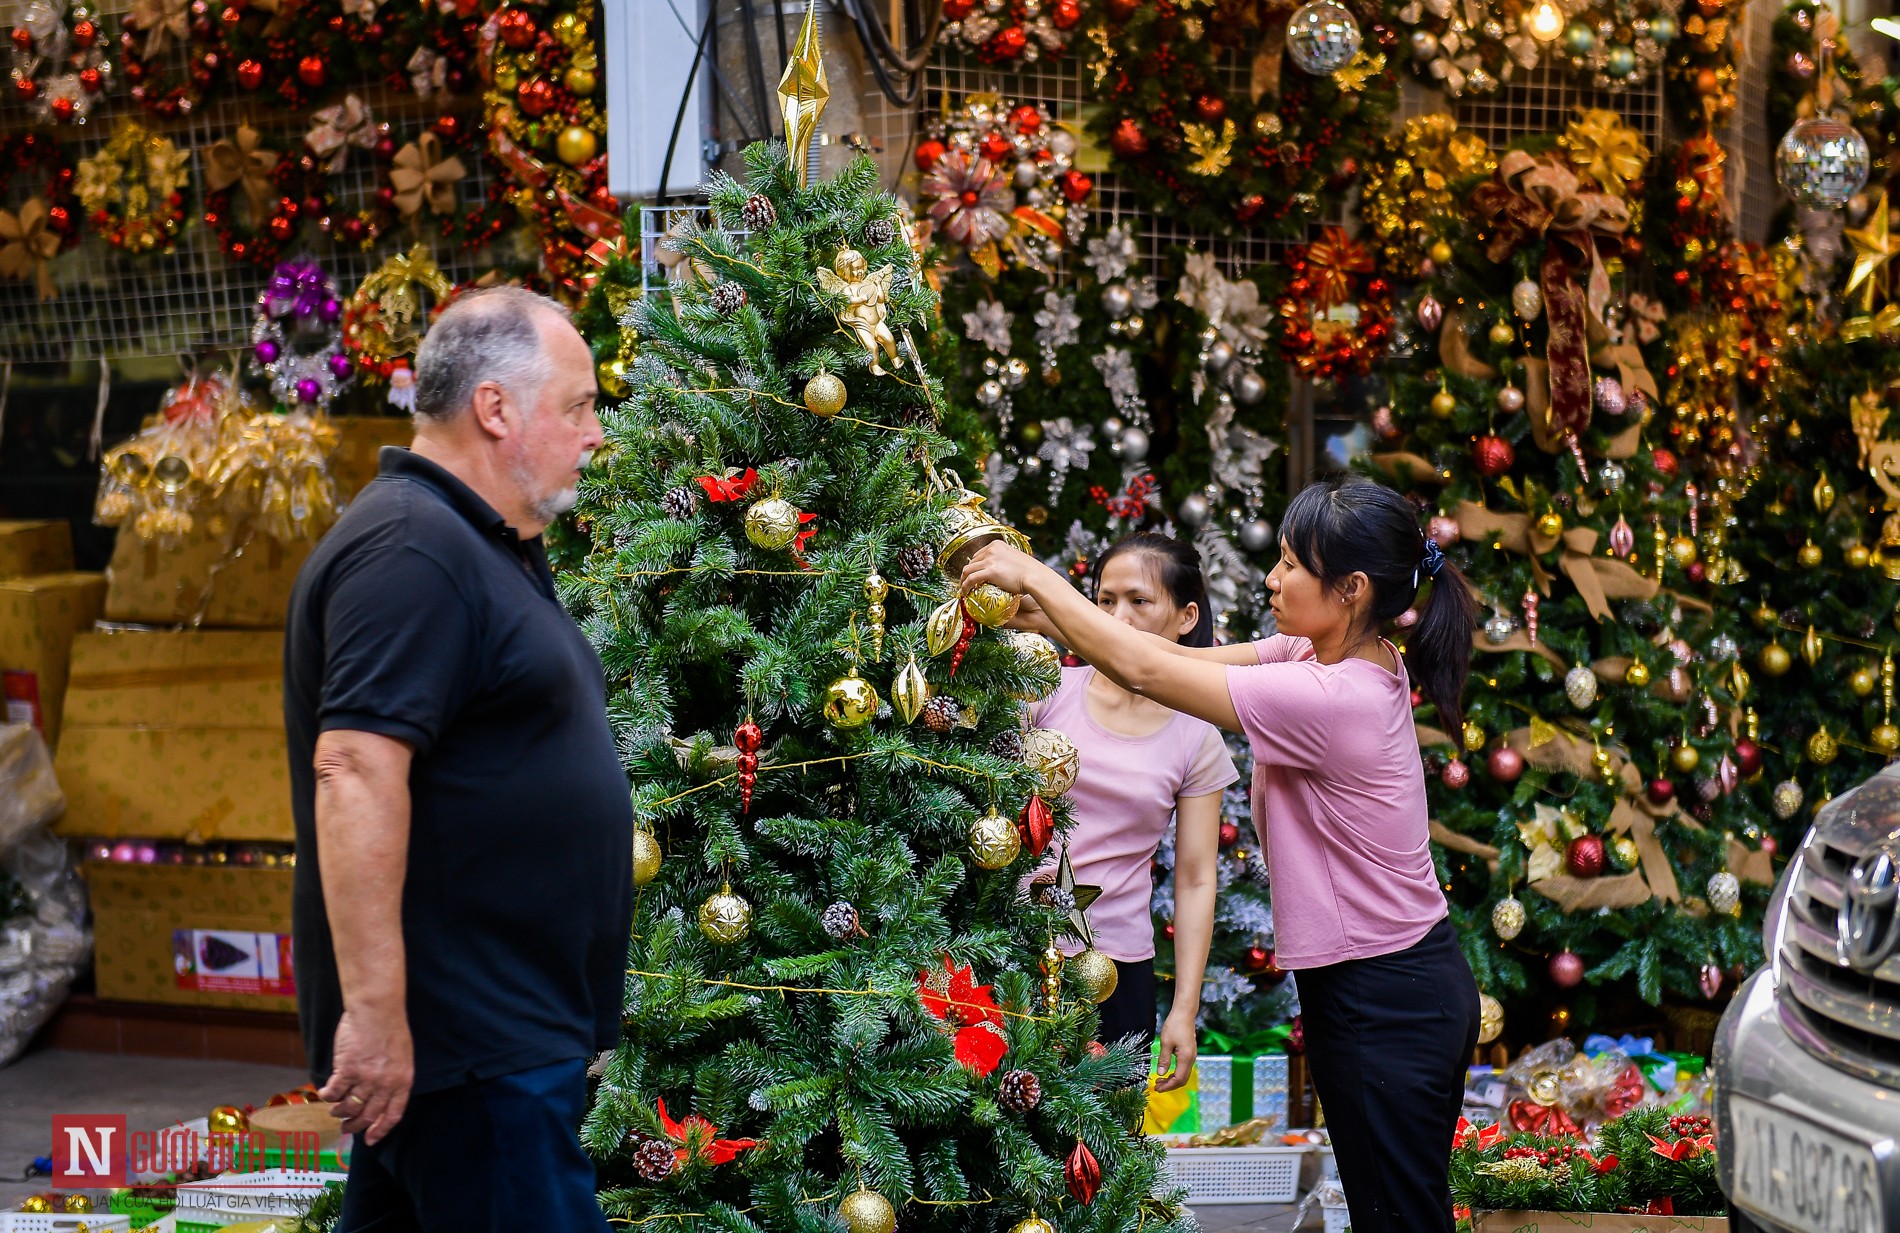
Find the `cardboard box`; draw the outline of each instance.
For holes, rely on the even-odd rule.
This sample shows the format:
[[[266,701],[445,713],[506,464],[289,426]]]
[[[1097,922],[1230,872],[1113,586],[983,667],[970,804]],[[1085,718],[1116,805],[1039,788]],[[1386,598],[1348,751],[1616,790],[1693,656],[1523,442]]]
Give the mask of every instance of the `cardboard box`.
[[[64,520],[36,520],[32,521],[0,520],[0,579],[73,571],[74,563],[70,525]]]
[[[1587,1229],[1594,1233],[1728,1233],[1729,1221],[1723,1217],[1709,1217],[1589,1212],[1513,1211],[1480,1211],[1472,1215],[1472,1233],[1567,1233],[1571,1230]]]
[[[101,998],[210,1007],[295,1012],[295,989],[290,938],[293,870],[283,868],[195,867],[87,861],[81,868],[91,892],[97,989]]]
[[[55,767],[70,804],[58,830],[69,835],[287,842],[294,839],[282,712],[282,634],[271,632],[207,631],[141,631],[89,634],[74,641],[66,732]]]
[[[0,693],[6,701],[0,720],[31,723],[38,727],[50,747],[56,747],[61,732],[63,707],[68,683],[70,647],[76,636],[92,628],[100,616],[106,587],[103,575],[96,573],[58,573],[0,581]]]
[[[227,536],[199,528],[185,536],[180,546],[170,550],[122,530],[107,572],[110,583],[105,612],[108,619],[120,622],[219,628],[281,628],[295,579],[313,544],[307,541],[285,544],[261,535],[239,545]],[[386,445],[408,445],[414,430],[407,418],[337,418],[339,443],[331,461],[341,496],[350,500],[376,476],[379,450]]]

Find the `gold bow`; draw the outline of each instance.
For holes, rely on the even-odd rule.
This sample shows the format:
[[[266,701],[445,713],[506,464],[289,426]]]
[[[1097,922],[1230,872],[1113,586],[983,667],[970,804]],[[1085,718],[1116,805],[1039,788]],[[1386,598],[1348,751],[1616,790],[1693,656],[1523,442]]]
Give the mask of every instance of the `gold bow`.
[[[57,295],[48,262],[60,251],[60,236],[48,229],[49,208],[43,198],[34,197],[26,202],[17,214],[0,208],[0,268],[0,277],[25,281],[36,281],[40,300],[54,299]]]
[[[440,215],[453,213],[456,207],[455,184],[467,176],[467,170],[457,157],[441,158],[441,140],[433,133],[426,132],[397,153],[390,174],[391,182],[396,191],[395,201],[400,213],[406,218],[415,216],[426,201],[432,213]]]
[[[305,139],[307,145],[318,158],[328,160],[328,171],[334,175],[343,169],[350,146],[367,149],[376,145],[379,135],[369,107],[355,94],[351,92],[342,103],[320,109],[312,115],[312,126]]]
[[[146,31],[146,41],[141,53],[142,57],[149,60],[162,54],[173,37],[184,43],[189,34],[189,0],[136,0],[125,20],[133,29]]]
[[[1615,112],[1600,108],[1579,109],[1578,116],[1568,124],[1563,139],[1571,164],[1607,192],[1623,197],[1630,182],[1642,177],[1650,153],[1640,134],[1623,122]]]
[[[279,153],[259,147],[260,134],[248,125],[241,125],[234,139],[217,142],[206,151],[206,182],[213,191],[222,191],[237,183],[246,196],[255,223],[261,224],[269,214],[274,188],[271,177],[279,161]]]
[[[1854,343],[1900,334],[1900,303],[1889,303],[1873,316],[1857,316],[1841,323],[1838,334],[1843,342]]]

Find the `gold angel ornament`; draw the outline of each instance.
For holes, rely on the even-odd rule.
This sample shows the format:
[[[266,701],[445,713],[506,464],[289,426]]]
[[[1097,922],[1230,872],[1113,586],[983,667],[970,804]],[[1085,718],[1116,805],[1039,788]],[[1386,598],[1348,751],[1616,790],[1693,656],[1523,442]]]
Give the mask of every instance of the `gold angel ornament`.
[[[894,266],[887,266],[870,273],[865,257],[855,249],[845,248],[836,255],[832,270],[819,269],[819,284],[825,292],[843,296],[847,303],[839,317],[852,331],[871,357],[870,372],[874,375],[888,375],[880,361],[886,356],[894,367],[899,362],[896,341],[887,323],[888,299],[896,272]]]

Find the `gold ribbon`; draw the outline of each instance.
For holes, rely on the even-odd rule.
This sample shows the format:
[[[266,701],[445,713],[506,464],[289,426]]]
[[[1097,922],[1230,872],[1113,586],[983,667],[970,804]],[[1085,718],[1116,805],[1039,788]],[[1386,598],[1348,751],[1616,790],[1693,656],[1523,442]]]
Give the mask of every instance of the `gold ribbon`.
[[[1571,528],[1555,539],[1540,534],[1529,515],[1497,512],[1468,501],[1462,501],[1456,515],[1464,539],[1471,541],[1489,540],[1528,559],[1540,594],[1549,595],[1551,576],[1539,558],[1560,547],[1559,567],[1584,600],[1592,616],[1599,621],[1611,619],[1610,599],[1653,599],[1661,587],[1658,581],[1643,576],[1621,559],[1596,556],[1597,531],[1586,527]]]
[[[1613,111],[1601,108],[1579,108],[1577,118],[1568,123],[1563,139],[1572,164],[1607,192],[1623,197],[1630,182],[1641,178],[1650,153],[1639,133],[1630,127]]]
[[[453,155],[442,159],[440,139],[433,133],[424,132],[416,141],[405,146],[396,154],[390,175],[399,212],[405,217],[413,217],[426,201],[432,213],[440,215],[453,213],[456,207],[455,184],[467,176],[466,167]]]
[[[61,238],[48,228],[49,210],[44,198],[35,197],[25,202],[17,214],[0,208],[0,247],[0,277],[24,281],[36,281],[40,300],[55,298],[57,293],[50,271],[49,261],[59,252]]]
[[[1890,303],[1872,316],[1858,316],[1841,323],[1838,334],[1843,342],[1855,343],[1893,335],[1900,332],[1900,304]]]
[[[260,134],[248,125],[240,125],[234,140],[219,141],[207,149],[205,163],[206,182],[213,191],[222,191],[237,183],[246,197],[255,223],[261,224],[269,214],[274,188],[271,176],[280,159],[277,152],[259,147]]]
[[[126,18],[127,24],[146,33],[146,41],[141,53],[142,57],[149,60],[162,54],[173,37],[183,43],[189,36],[189,0],[136,0]]]

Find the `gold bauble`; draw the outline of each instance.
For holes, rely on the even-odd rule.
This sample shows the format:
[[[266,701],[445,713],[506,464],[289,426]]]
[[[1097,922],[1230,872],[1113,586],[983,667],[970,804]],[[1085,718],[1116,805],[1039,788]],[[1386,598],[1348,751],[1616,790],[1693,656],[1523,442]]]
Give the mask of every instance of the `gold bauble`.
[[[211,1110],[207,1118],[207,1132],[213,1135],[232,1135],[246,1133],[249,1128],[248,1118],[243,1111],[233,1106],[220,1106]]]
[[[1515,333],[1512,327],[1506,322],[1498,321],[1491,326],[1489,332],[1489,338],[1492,343],[1500,346],[1507,345],[1513,341]]]
[[[825,418],[836,416],[847,404],[847,390],[841,378],[828,372],[820,372],[806,383],[802,394],[807,409],[815,415]]]
[[[1021,837],[1015,822],[999,813],[993,808],[973,822],[969,832],[969,848],[972,860],[980,867],[987,870],[1002,869],[1014,861],[1021,851]]]
[[[1850,675],[1848,681],[1851,692],[1858,697],[1866,697],[1872,694],[1877,687],[1878,681],[1877,673],[1873,668],[1864,665],[1854,669]]]
[[[1442,239],[1432,243],[1428,251],[1428,255],[1435,265],[1445,265],[1452,261],[1454,254],[1451,245]]]
[[[1536,530],[1539,536],[1546,539],[1557,539],[1563,534],[1564,524],[1561,515],[1554,510],[1549,510],[1540,516],[1536,523]]]
[[[625,381],[626,371],[625,361],[616,357],[600,361],[597,365],[597,376],[600,386],[609,394],[615,397],[625,397],[630,390]]]
[[[63,1207],[67,1214],[80,1214],[91,1213],[94,1209],[93,1201],[87,1194],[70,1194],[64,1197]]]
[[[972,589],[964,598],[964,606],[971,618],[980,625],[991,628],[1003,625],[1015,616],[1021,605],[1021,597],[1009,593],[991,584],[983,583]]]
[[[1869,733],[1869,743],[1883,753],[1891,754],[1900,749],[1900,727],[1890,722],[1882,722],[1874,727]]]
[[[894,711],[905,724],[913,723],[922,712],[924,706],[931,696],[931,689],[913,654],[894,679],[891,688],[891,700]]]
[[[1684,535],[1677,535],[1670,541],[1669,552],[1679,567],[1686,568],[1697,559],[1697,545],[1691,537]]]
[[[895,1213],[890,1201],[875,1191],[861,1190],[844,1198],[839,1209],[839,1216],[849,1233],[892,1233],[896,1225]]]
[[[953,598],[940,605],[931,614],[926,623],[926,644],[930,655],[936,657],[948,653],[956,644],[960,637],[963,615],[960,600]]]
[[[1843,552],[1844,563],[1849,567],[1855,569],[1860,569],[1868,567],[1872,560],[1872,552],[1866,545],[1856,542],[1848,545]]]
[[[1442,389],[1433,395],[1430,401],[1430,411],[1435,418],[1446,419],[1453,415],[1457,406],[1457,400],[1448,390]]]
[[[869,682],[860,677],[855,670],[827,686],[823,710],[825,719],[834,727],[847,730],[863,727],[875,717],[879,704],[878,696]]]
[[[562,162],[572,167],[578,167],[593,159],[598,148],[597,138],[592,131],[581,125],[570,125],[561,131],[556,141],[556,154]]]
[[[1807,541],[1799,550],[1797,554],[1797,561],[1801,567],[1811,569],[1817,567],[1822,563],[1823,557],[1822,549],[1811,541]]]
[[[1504,1025],[1504,1012],[1502,1004],[1488,994],[1480,993],[1480,1032],[1478,1038],[1478,1044],[1487,1044],[1495,1040],[1501,1035]]]
[[[1779,616],[1775,609],[1764,603],[1752,612],[1752,618],[1757,628],[1765,631],[1774,628],[1779,620]]]
[[[1011,1227],[1011,1233],[1055,1233],[1053,1226],[1038,1216],[1033,1215]]]
[[[725,945],[736,944],[748,935],[753,909],[746,900],[733,893],[729,883],[723,885],[720,892],[710,897],[701,904],[698,914],[699,927],[703,935],[716,944]]]
[[[563,83],[568,91],[579,98],[585,98],[593,94],[598,84],[597,76],[594,71],[578,67],[569,67],[564,74]]]
[[[1827,765],[1834,761],[1838,753],[1837,743],[1824,726],[1815,732],[1807,741],[1806,752],[1809,759],[1819,765]]]
[[[1824,643],[1814,626],[1810,625],[1803,638],[1800,648],[1802,657],[1809,666],[1815,666],[1821,658],[1825,649]]]
[[[1113,994],[1118,982],[1118,971],[1114,960],[1097,950],[1090,948],[1070,957],[1065,965],[1081,997],[1094,1004],[1100,1004]]]
[[[576,12],[568,11],[557,15],[549,24],[549,33],[562,45],[570,48],[577,47],[586,35],[586,25]]]
[[[1811,497],[1818,512],[1825,513],[1830,510],[1836,499],[1836,491],[1826,473],[1823,469],[1811,490]]]
[[[633,882],[637,886],[645,886],[657,876],[662,864],[662,854],[660,846],[652,834],[644,829],[636,829],[633,836],[632,863]]]
[[[1760,650],[1759,663],[1762,671],[1771,678],[1783,676],[1791,667],[1792,657],[1786,648],[1778,642],[1772,642]]]
[[[795,542],[800,526],[800,511],[788,501],[775,496],[754,503],[747,511],[743,520],[746,537],[756,546],[770,550],[781,550]]]
[[[1613,854],[1618,863],[1625,868],[1633,868],[1640,860],[1640,852],[1634,840],[1625,834],[1614,839],[1611,846]]]
[[[1018,661],[1024,668],[1053,677],[1059,675],[1061,664],[1060,654],[1052,643],[1045,637],[1028,631],[1016,630],[1004,630],[1000,635],[1003,640],[1014,652]]]
[[[32,1195],[22,1201],[17,1210],[22,1213],[39,1214],[51,1213],[53,1208],[51,1203],[45,1195]]]
[[[1671,755],[1671,763],[1677,771],[1686,774],[1695,770],[1701,761],[1699,751],[1692,745],[1685,741],[1675,747]]]
[[[1481,725],[1475,722],[1468,722],[1464,724],[1462,736],[1465,750],[1469,752],[1476,752],[1482,749],[1487,739],[1487,734]]]
[[[494,83],[502,92],[511,94],[516,90],[519,80],[517,67],[512,64],[503,62],[496,65],[493,74]]]
[[[1625,671],[1624,678],[1626,684],[1635,688],[1643,688],[1649,684],[1651,677],[1649,669],[1639,660],[1631,662]]]
[[[1023,760],[1039,777],[1038,792],[1048,799],[1067,793],[1079,777],[1080,760],[1079,751],[1067,735],[1052,729],[1032,728],[1023,737]]]
[[[1493,929],[1502,940],[1509,941],[1518,936],[1526,922],[1526,911],[1522,903],[1513,896],[1508,895],[1492,907],[1491,918]]]

